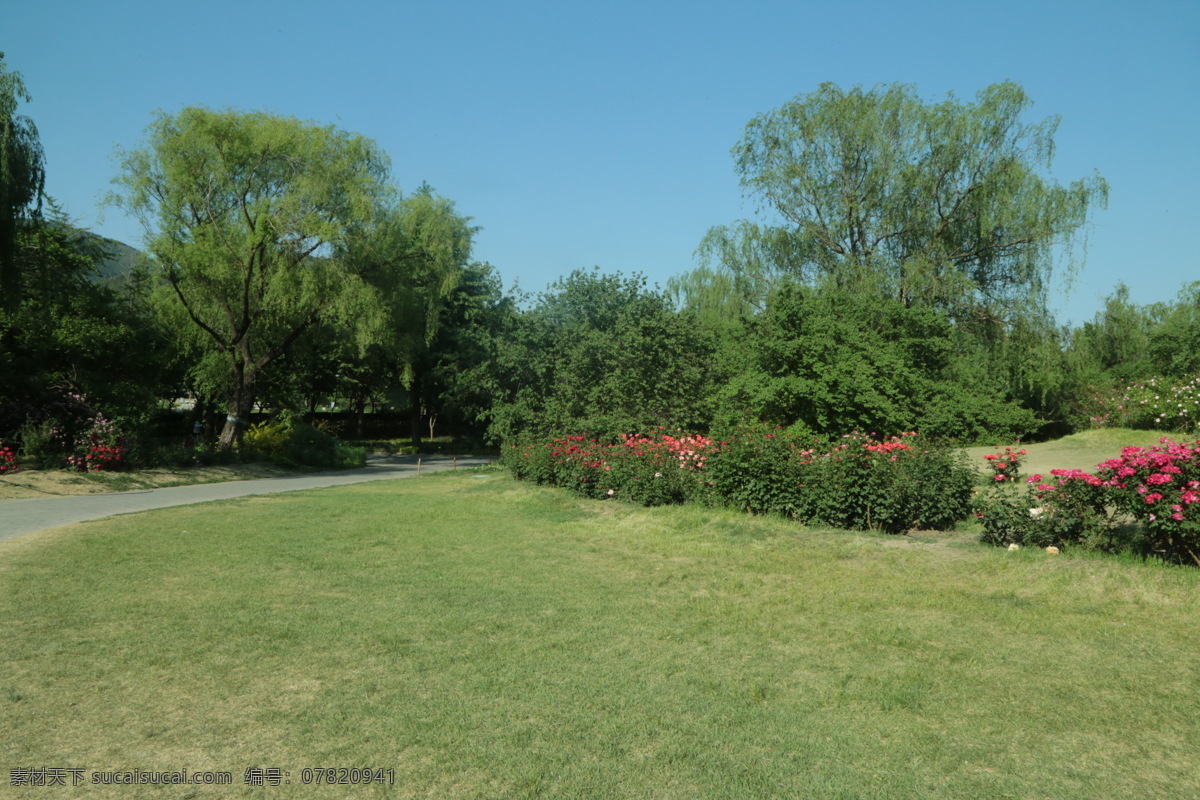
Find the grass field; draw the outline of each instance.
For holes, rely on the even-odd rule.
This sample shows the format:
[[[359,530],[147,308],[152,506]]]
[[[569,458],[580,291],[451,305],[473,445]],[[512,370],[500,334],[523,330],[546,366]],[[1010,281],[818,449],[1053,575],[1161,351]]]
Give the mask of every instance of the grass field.
[[[1090,471],[1101,461],[1118,457],[1125,446],[1149,447],[1157,444],[1164,436],[1179,441],[1194,441],[1194,437],[1180,433],[1112,428],[1085,431],[1056,440],[1042,443],[1013,445],[1014,449],[1026,448],[1029,452],[1022,466],[1022,473],[1026,475],[1037,473],[1048,475],[1051,469],[1079,469]],[[966,452],[974,464],[982,469],[984,454],[997,452],[995,447],[966,447]]]
[[[1196,707],[1200,571],[1094,557],[991,550],[954,534],[915,539],[803,530],[783,521],[691,508],[643,509],[522,485],[496,472],[377,483],[179,508],[89,523],[0,544],[0,767],[0,796],[174,797],[729,798],[1171,798],[1200,796],[1200,715]],[[235,787],[103,786],[66,790],[12,788],[9,771],[20,766],[109,770],[216,770],[234,773]],[[305,767],[368,767],[395,770],[391,786],[301,786]],[[286,770],[287,789],[242,786],[246,768]]]

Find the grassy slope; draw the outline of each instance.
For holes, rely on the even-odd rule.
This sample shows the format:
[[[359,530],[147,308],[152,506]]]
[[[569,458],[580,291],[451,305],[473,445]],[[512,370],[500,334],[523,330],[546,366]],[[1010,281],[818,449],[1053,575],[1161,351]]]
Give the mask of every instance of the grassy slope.
[[[1128,446],[1148,447],[1157,444],[1165,436],[1180,441],[1188,441],[1192,439],[1182,434],[1167,434],[1157,431],[1134,430],[1115,428],[1086,431],[1045,443],[1013,445],[1014,449],[1026,448],[1029,452],[1021,471],[1026,475],[1035,473],[1048,474],[1054,468],[1091,470],[1102,461],[1120,456],[1121,448]],[[997,452],[995,447],[971,447],[965,450],[973,463],[982,467],[984,454]]]
[[[696,509],[647,510],[529,487],[496,474],[388,482],[182,508],[112,519],[0,544],[0,730],[0,764],[234,771],[238,785],[250,765],[289,770],[290,790],[101,788],[88,797],[193,797],[962,798],[1139,798],[1200,796],[1200,717],[1195,712],[1200,571],[865,535],[803,531],[782,521]],[[298,787],[302,767],[360,765],[396,769],[393,787]]]

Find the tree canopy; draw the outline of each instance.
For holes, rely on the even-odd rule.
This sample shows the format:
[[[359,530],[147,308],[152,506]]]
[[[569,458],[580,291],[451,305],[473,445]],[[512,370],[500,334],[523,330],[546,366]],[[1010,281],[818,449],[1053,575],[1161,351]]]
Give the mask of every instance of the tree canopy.
[[[0,51],[0,304],[12,308],[19,299],[20,279],[16,256],[17,226],[22,219],[37,217],[41,212],[45,178],[44,155],[36,126],[31,119],[17,113],[18,103],[32,100],[19,73],[9,71],[4,64],[4,54]]]
[[[149,128],[146,144],[123,154],[115,201],[139,217],[147,231],[147,242],[175,307],[228,361],[230,373],[228,419],[220,444],[230,447],[250,413],[258,373],[287,350],[305,330],[324,318],[358,318],[369,294],[363,282],[334,254],[371,224],[389,193],[388,160],[371,140],[340,130],[262,112],[217,111],[193,106],[172,115],[160,112]]]
[[[745,223],[711,230],[700,252],[735,271],[763,274],[776,271],[810,282],[829,280],[842,287],[860,286],[909,305],[923,303],[960,310],[982,304],[994,307],[1014,298],[1043,294],[1059,246],[1075,244],[1091,209],[1106,202],[1107,184],[1097,175],[1060,186],[1048,176],[1058,118],[1030,124],[1021,120],[1032,104],[1019,85],[1008,81],[984,88],[973,103],[962,103],[952,95],[938,103],[924,103],[909,85],[892,85],[846,91],[828,83],[750,121],[742,140],[732,150],[743,190],[774,217],[768,224]]]

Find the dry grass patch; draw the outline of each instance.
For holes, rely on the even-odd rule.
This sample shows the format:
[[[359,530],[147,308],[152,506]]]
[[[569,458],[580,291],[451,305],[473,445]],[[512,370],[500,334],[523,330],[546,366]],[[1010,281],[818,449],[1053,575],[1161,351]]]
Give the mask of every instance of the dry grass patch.
[[[183,468],[162,468],[116,472],[83,473],[60,470],[20,470],[0,478],[0,500],[91,494],[243,480],[291,475],[293,471],[265,463]]]

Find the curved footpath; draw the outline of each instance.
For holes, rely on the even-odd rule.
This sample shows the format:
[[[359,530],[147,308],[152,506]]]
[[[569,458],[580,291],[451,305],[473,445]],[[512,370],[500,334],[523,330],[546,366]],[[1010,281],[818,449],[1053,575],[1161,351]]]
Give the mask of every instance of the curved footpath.
[[[456,459],[450,456],[419,456],[380,455],[369,457],[364,468],[323,473],[304,474],[279,478],[267,478],[114,493],[0,501],[0,542],[45,529],[116,515],[203,502],[379,480],[416,476],[419,457],[421,473],[442,471],[454,468]],[[484,466],[494,460],[487,457],[458,456],[457,468]]]

